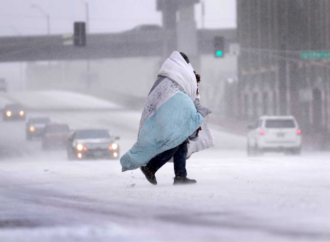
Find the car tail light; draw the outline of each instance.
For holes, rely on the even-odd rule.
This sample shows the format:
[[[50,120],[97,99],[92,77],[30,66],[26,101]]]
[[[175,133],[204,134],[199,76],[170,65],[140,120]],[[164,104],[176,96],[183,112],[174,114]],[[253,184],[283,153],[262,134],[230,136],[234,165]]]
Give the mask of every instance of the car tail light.
[[[264,130],[260,130],[259,133],[260,135],[264,135],[265,133],[265,131]]]
[[[296,133],[297,135],[301,135],[301,130],[297,130]]]

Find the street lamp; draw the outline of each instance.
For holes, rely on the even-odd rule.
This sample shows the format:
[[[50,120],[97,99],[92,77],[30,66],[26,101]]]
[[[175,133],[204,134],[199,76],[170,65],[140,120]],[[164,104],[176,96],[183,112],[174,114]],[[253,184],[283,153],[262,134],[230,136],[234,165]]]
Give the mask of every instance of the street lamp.
[[[83,0],[80,1],[85,5],[86,22],[86,34],[89,34],[89,5],[87,1]],[[88,88],[90,86],[91,78],[90,64],[90,60],[91,59],[87,58],[86,63],[87,79],[87,84]]]
[[[49,14],[46,13],[39,5],[33,4],[32,3],[31,8],[39,9],[38,10],[46,17],[47,23],[47,34],[50,35],[50,19]]]
[[[21,62],[19,62],[19,67],[20,83],[20,87],[23,91],[25,87],[25,84],[23,78],[23,63]],[[7,27],[12,30],[14,32],[19,36],[21,36],[20,30],[19,32],[18,29],[15,27],[11,25]]]
[[[86,32],[88,35],[89,31],[89,5],[87,1],[83,0],[80,1],[85,5],[86,24]]]
[[[47,34],[49,37],[50,33],[50,18],[49,14],[44,11],[39,5],[33,4],[32,3],[31,8],[34,8],[38,10],[46,17],[47,23]],[[48,73],[49,77],[48,78],[50,77],[50,46],[48,46],[48,57],[49,55],[48,64]]]

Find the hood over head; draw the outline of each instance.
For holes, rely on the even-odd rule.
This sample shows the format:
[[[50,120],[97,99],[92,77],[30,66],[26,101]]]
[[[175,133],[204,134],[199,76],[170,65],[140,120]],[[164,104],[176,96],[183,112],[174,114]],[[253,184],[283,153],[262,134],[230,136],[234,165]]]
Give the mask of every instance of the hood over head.
[[[158,75],[167,77],[181,86],[185,93],[194,101],[195,101],[196,97],[197,86],[197,82],[193,67],[190,63],[188,64],[178,51],[174,51],[170,56],[163,64],[158,74]]]

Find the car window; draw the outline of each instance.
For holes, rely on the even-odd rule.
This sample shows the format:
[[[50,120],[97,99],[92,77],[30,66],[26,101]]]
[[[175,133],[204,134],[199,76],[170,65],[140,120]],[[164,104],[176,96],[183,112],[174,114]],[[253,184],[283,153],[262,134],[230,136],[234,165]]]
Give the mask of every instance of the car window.
[[[266,124],[265,127],[268,128],[295,128],[295,123],[293,119],[277,119],[279,120],[273,119],[275,120],[266,120]]]
[[[77,131],[75,135],[75,139],[95,139],[106,138],[110,138],[109,132],[106,130],[80,130],[82,131]]]
[[[23,110],[23,107],[19,105],[13,104],[15,105],[9,105],[4,109],[11,110]]]
[[[67,125],[50,125],[52,126],[48,126],[46,130],[47,133],[54,133],[69,132],[70,129],[69,128]]]
[[[33,118],[35,119],[31,119],[30,122],[31,123],[37,123],[35,124],[44,123],[50,123],[50,119],[48,118]]]

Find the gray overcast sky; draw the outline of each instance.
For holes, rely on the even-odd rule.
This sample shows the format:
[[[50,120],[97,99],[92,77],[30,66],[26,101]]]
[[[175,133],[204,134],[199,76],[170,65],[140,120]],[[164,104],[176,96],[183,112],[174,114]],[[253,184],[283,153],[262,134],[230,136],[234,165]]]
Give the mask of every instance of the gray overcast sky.
[[[85,10],[83,0],[0,0],[1,5],[0,12],[0,36],[16,35],[19,33],[23,35],[39,35],[46,34],[46,21],[41,12],[36,9],[31,8],[31,4],[39,5],[46,12],[50,14],[51,22],[51,34],[72,33],[74,21],[85,21]],[[161,13],[156,11],[156,0],[89,0],[90,10],[90,33],[103,33],[116,32],[130,29],[139,24],[150,23],[161,24]],[[205,0],[205,28],[229,28],[236,27],[236,0]],[[196,23],[199,28],[201,24],[201,7],[198,3],[195,8],[196,12]]]

